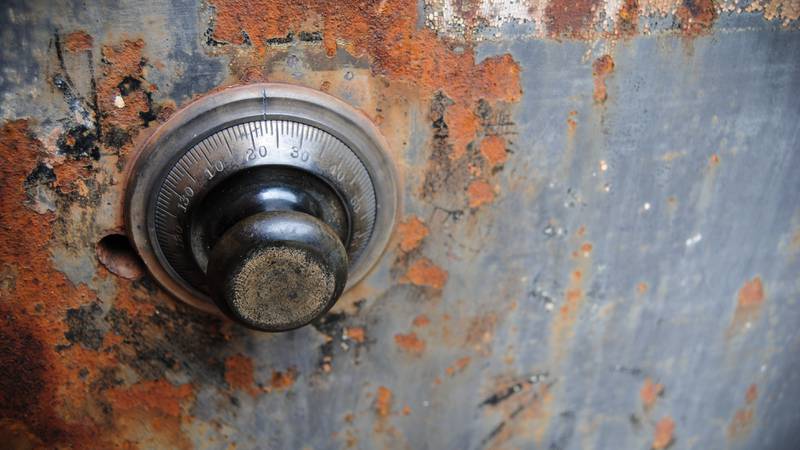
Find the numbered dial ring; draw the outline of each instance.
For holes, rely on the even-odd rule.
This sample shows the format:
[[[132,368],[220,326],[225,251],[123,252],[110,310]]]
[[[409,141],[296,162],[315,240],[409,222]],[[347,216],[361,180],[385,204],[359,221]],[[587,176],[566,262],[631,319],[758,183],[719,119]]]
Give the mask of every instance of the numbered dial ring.
[[[360,159],[339,139],[318,128],[306,124],[284,120],[256,120],[235,125],[216,132],[201,140],[187,151],[169,168],[157,193],[153,215],[153,229],[164,260],[183,281],[205,292],[209,291],[204,281],[210,249],[204,246],[189,229],[191,211],[198,207],[205,195],[221,181],[254,166],[283,166],[302,170],[327,182],[339,196],[348,213],[349,233],[344,243],[351,260],[358,260],[372,233],[375,221],[375,196],[370,176]]]
[[[394,172],[384,140],[369,120],[348,105],[326,94],[308,89],[282,84],[258,84],[224,90],[196,101],[170,118],[141,147],[130,169],[126,205],[128,231],[136,248],[154,277],[168,290],[181,299],[204,310],[218,312],[212,299],[214,290],[208,283],[208,273],[213,243],[197,232],[196,218],[209,204],[203,201],[227,186],[246,186],[252,174],[297,174],[318,192],[329,192],[327,200],[336,212],[334,222],[328,221],[347,253],[347,288],[364,276],[383,251],[393,228],[398,203]],[[258,195],[279,197],[291,191],[279,186],[264,190]],[[251,202],[275,205],[292,201],[275,197]],[[324,222],[332,215],[319,213],[316,217]],[[298,184],[296,194],[310,198]]]

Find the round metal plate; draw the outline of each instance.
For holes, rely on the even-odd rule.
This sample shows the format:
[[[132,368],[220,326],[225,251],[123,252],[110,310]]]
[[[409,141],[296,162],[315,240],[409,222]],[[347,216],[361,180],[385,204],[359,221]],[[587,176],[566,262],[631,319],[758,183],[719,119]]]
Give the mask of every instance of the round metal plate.
[[[204,310],[217,312],[213,302],[205,292],[198,267],[181,256],[189,253],[182,248],[187,242],[185,213],[201,200],[210,189],[228,176],[244,168],[262,165],[278,165],[295,167],[313,173],[326,181],[340,194],[349,211],[352,233],[347,247],[350,258],[348,289],[363,278],[385,248],[395,223],[398,204],[395,174],[382,136],[368,119],[348,105],[324,93],[292,85],[270,83],[231,88],[202,98],[173,115],[141,147],[130,173],[126,200],[127,226],[134,244],[152,275],[170,292],[182,300]]]

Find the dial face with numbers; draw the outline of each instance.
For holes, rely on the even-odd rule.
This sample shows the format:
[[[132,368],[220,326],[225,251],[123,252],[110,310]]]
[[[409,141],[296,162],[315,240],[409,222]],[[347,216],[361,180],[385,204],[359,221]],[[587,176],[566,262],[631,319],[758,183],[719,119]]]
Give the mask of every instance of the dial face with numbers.
[[[155,132],[142,148],[131,173],[127,196],[128,227],[135,246],[153,275],[176,296],[204,309],[210,302],[205,282],[206,254],[192,250],[190,221],[193,208],[200,208],[205,197],[215,186],[230,177],[246,176],[246,169],[261,166],[282,166],[304,171],[324,181],[339,197],[347,215],[349,234],[345,247],[350,261],[350,286],[363,276],[382,251],[394,223],[397,200],[393,171],[382,139],[369,121],[336,99],[308,89],[276,84],[263,84],[231,89],[200,100],[178,113]]]
[[[168,264],[182,279],[203,290],[205,258],[198,261],[187,247],[190,243],[189,228],[190,211],[198,206],[205,194],[222,180],[255,166],[276,165],[300,169],[310,173],[327,182],[339,195],[347,211],[351,233],[349,242],[345,243],[350,260],[357,261],[371,235],[375,220],[375,196],[370,177],[362,162],[344,143],[326,132],[306,124],[284,120],[254,120],[231,126],[216,132],[198,142],[179,157],[168,169],[160,187],[155,193],[153,227],[159,250]]]

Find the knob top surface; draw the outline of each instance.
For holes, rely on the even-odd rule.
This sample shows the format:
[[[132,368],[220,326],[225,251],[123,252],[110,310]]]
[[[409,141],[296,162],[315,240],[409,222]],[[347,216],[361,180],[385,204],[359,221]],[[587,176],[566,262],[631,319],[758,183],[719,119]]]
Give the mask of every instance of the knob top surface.
[[[211,289],[216,292],[215,299],[222,311],[250,327],[265,331],[285,331],[305,325],[329,309],[335,302],[346,284],[347,274],[347,255],[344,247],[333,229],[311,215],[292,211],[259,213],[242,220],[227,230],[213,248],[209,259],[208,274]]]

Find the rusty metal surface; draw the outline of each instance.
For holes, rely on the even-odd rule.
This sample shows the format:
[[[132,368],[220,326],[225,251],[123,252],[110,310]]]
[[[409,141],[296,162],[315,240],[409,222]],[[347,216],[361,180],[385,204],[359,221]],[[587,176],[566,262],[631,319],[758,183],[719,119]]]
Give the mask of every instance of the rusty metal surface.
[[[474,448],[618,449],[796,448],[799,435],[800,211],[800,41],[797,0],[743,2],[685,1],[386,1],[374,2],[234,0],[121,2],[5,2],[0,11],[2,30],[0,92],[0,441],[13,448]],[[115,240],[98,241],[123,229],[122,191],[131,154],[155,127],[192,98],[231,85],[255,81],[285,81],[324,90],[359,108],[377,123],[390,143],[403,188],[403,222],[377,268],[319,324],[282,335],[259,334],[190,309],[164,294]]]

